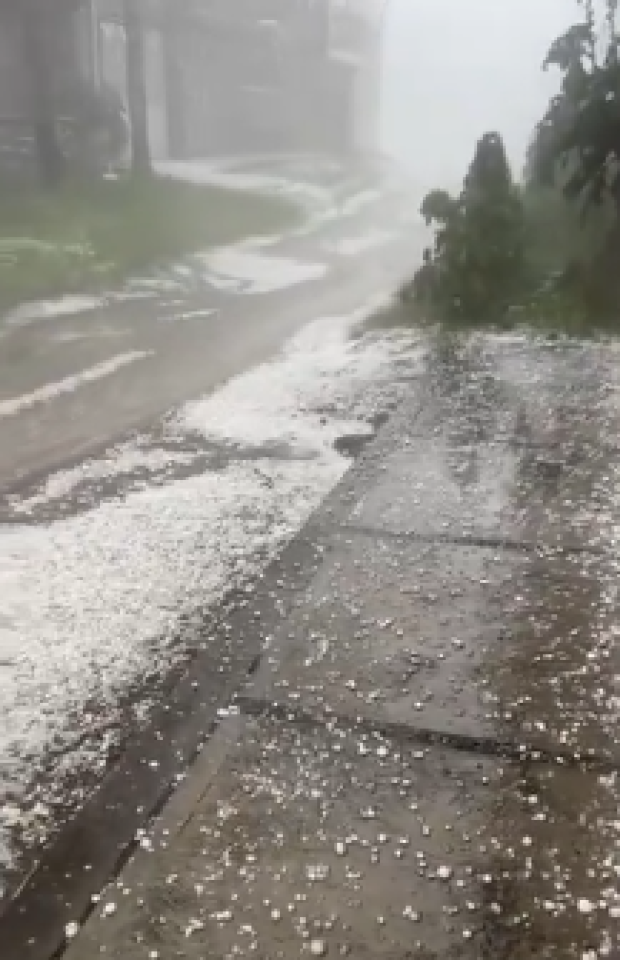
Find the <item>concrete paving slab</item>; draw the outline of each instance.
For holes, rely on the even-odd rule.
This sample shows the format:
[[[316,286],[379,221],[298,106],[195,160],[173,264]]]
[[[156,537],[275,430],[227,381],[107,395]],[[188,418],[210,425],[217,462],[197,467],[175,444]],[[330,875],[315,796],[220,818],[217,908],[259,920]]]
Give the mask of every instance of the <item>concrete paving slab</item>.
[[[385,462],[385,477],[382,483],[369,490],[347,519],[348,524],[402,534],[413,533],[423,536],[450,535],[455,537],[480,536],[510,539],[521,536],[523,531],[510,522],[507,513],[518,455],[499,446],[450,448],[441,437],[425,436],[416,444],[407,444],[406,449],[394,450]]]
[[[601,513],[592,502],[597,485],[612,462],[609,456],[590,457],[588,453],[565,455],[552,448],[533,449],[499,444],[453,445],[446,437],[426,436],[391,453],[384,462],[385,481],[367,491],[345,521],[352,525],[397,533],[463,538],[486,538],[501,543],[565,550],[599,549],[604,540]]]
[[[615,651],[615,610],[604,591],[613,581],[613,572],[603,559],[583,554],[547,556],[521,552],[341,533],[301,602],[285,622],[246,695],[253,700],[279,703],[325,715],[342,715],[376,724],[396,723],[454,738],[481,738],[574,757],[596,757],[609,764],[618,760],[615,712],[618,657]]]
[[[341,534],[337,546],[317,574],[302,605],[293,611],[248,692],[252,696],[309,708],[319,714],[334,712],[375,722],[385,721],[405,723],[448,733],[457,731],[473,736],[497,736],[496,706],[483,701],[481,690],[474,680],[488,649],[496,646],[504,624],[504,607],[515,566],[524,562],[523,557],[472,548],[377,540],[367,536]]]
[[[618,933],[618,897],[614,891],[613,792],[593,774],[544,765],[522,766],[445,749],[421,750],[377,734],[349,730],[335,724],[304,729],[267,720],[231,720],[232,743],[223,730],[220,757],[197,772],[173,811],[152,834],[141,837],[141,849],[117,882],[104,893],[92,917],[65,955],[65,960],[103,956],[120,960],[199,958],[342,956],[396,960],[525,960],[533,957],[567,959],[609,955]]]
[[[555,365],[544,355],[537,365],[528,353],[524,370],[534,367],[533,383],[524,383],[517,364],[515,373],[500,349],[481,354],[463,349],[444,359],[435,347],[429,350],[422,411],[416,416],[405,408],[400,411],[393,426],[392,443],[385,448],[379,482],[367,486],[345,522],[359,527],[430,537],[477,538],[563,550],[605,549],[620,518],[611,477],[616,469],[620,406],[601,367],[600,352],[581,350],[581,368],[574,369],[580,354],[569,354],[570,364],[559,351]]]
[[[489,786],[496,778],[495,762],[444,752],[425,754],[377,737],[359,736],[340,729],[304,731],[263,721],[248,721],[237,746],[205,791],[198,809],[164,848],[149,854],[140,853],[132,867],[102,899],[94,918],[66,956],[66,960],[102,955],[125,960],[160,957],[200,958],[330,956],[401,958],[477,958],[484,933],[484,893],[475,865],[477,840],[491,796]]]

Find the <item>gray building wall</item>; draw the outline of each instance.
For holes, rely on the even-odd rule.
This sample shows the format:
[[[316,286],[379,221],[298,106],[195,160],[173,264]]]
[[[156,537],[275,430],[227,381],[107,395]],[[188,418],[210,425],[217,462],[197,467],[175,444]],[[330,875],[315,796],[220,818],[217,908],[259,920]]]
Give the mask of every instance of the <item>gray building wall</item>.
[[[372,18],[359,17],[359,4],[382,5],[382,0],[353,0],[351,24],[338,0],[147,0],[147,83],[151,144],[155,158],[193,158],[231,153],[308,150],[347,152],[374,149],[377,137],[377,90],[379,81]],[[121,0],[90,0],[81,17],[81,58],[94,81],[112,86],[126,97],[124,37]],[[333,50],[333,10],[338,10],[339,49]]]
[[[351,149],[357,152],[372,153],[378,150],[380,133],[382,36],[385,16],[389,0],[329,0],[329,60],[349,68],[348,76],[342,81],[350,88],[347,100],[347,120]]]
[[[341,152],[375,149],[377,134],[377,88],[379,76],[374,53],[378,46],[375,14],[360,18],[358,9],[353,10],[352,27],[342,9],[339,21],[341,32],[351,46],[346,57],[334,57],[330,48],[330,20],[336,0],[190,0],[183,16],[170,6],[165,29],[174,79],[177,130],[172,137],[173,149],[179,156],[277,150],[323,150]],[[382,0],[367,0],[375,12],[382,7]]]

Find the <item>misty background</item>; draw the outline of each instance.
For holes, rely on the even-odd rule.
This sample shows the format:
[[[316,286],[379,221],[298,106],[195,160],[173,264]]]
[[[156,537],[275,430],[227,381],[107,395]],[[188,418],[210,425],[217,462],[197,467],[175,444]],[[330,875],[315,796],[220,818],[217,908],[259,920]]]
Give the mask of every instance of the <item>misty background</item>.
[[[438,186],[458,190],[472,156],[476,140],[487,130],[498,130],[503,135],[515,177],[521,176],[527,144],[534,128],[559,85],[558,73],[542,71],[542,63],[553,40],[576,19],[577,0],[395,0],[391,0],[384,36],[384,96],[382,120],[382,147],[404,165],[423,191]]]

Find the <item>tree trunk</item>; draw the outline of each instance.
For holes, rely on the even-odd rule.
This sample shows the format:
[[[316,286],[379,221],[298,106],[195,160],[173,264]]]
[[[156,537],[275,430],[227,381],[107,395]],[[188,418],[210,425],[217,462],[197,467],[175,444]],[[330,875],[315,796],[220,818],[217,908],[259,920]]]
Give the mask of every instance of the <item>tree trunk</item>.
[[[58,130],[55,106],[53,70],[50,60],[50,51],[51,45],[48,31],[52,29],[52,24],[47,15],[25,1],[21,9],[24,50],[30,83],[31,111],[34,133],[35,152],[38,171],[42,182],[49,187],[57,186],[64,177],[66,164],[58,140]]]
[[[172,13],[166,20],[163,38],[164,44],[164,57],[166,108],[166,115],[168,135],[168,145],[169,157],[173,160],[184,159],[186,151],[186,139],[185,114],[183,94],[183,82],[179,59],[181,50],[182,34],[174,23],[176,14]]]
[[[126,35],[126,63],[128,104],[131,129],[132,169],[135,174],[150,175],[152,171],[148,123],[148,106],[146,86],[145,40],[141,6],[142,0],[124,0],[124,15]]]

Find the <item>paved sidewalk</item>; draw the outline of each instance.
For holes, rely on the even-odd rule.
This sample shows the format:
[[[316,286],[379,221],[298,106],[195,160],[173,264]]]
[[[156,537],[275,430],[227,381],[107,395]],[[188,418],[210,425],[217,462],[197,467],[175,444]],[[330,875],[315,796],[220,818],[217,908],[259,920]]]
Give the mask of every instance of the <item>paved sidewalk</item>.
[[[139,851],[99,902],[66,953],[67,960],[205,958],[327,956],[413,960],[558,958],[584,960],[618,956],[620,913],[618,834],[617,634],[619,410],[615,352],[604,348],[473,339],[466,348],[434,347],[423,380],[412,380],[410,395],[304,533],[323,560],[308,571],[308,587],[290,595],[285,577],[274,587],[270,614],[257,605],[254,620],[266,648],[261,663],[148,836],[139,837]]]

